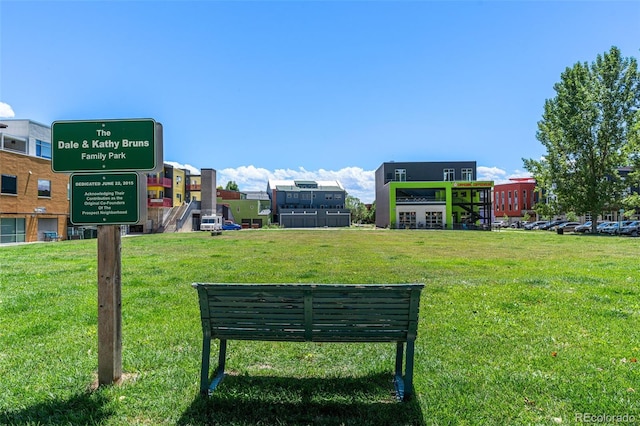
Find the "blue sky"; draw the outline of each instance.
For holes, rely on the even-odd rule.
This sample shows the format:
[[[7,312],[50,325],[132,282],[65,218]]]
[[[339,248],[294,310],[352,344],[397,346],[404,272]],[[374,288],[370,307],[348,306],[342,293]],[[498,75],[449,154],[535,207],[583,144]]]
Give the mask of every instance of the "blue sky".
[[[624,56],[640,57],[640,1],[341,1],[337,0],[313,1],[28,1],[0,0],[0,116],[34,120],[48,125],[55,120],[80,120],[118,118],[152,118],[164,124],[164,161],[196,168],[216,168],[220,185],[234,179],[245,190],[265,190],[267,179],[339,179],[349,193],[368,203],[374,200],[373,172],[385,161],[477,160],[479,179],[503,181],[512,176],[524,176],[522,158],[538,158],[545,152],[535,136],[545,99],[554,97],[553,87],[566,67],[579,62],[589,62],[616,45]]]

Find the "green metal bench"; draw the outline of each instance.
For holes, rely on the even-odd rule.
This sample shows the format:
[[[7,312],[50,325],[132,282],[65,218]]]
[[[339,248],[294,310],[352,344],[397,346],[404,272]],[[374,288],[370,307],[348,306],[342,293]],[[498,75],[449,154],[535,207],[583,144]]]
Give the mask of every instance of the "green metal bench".
[[[416,339],[420,296],[424,284],[370,284],[356,285],[328,284],[250,284],[194,283],[193,287],[198,290],[203,333],[203,342],[200,392],[208,395],[215,389],[225,376],[227,340],[342,342],[396,342],[395,383],[396,395],[399,400],[406,400],[411,396],[414,361],[414,343]],[[209,373],[211,342],[215,338],[219,339],[218,365],[213,379],[209,384]],[[403,361],[406,346],[405,372],[403,376]]]

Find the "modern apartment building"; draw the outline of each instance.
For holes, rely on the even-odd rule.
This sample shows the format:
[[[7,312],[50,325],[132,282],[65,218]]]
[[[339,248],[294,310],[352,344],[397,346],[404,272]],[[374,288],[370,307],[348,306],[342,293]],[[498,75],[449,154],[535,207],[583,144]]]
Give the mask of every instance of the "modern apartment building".
[[[47,233],[56,233],[62,239],[67,239],[67,226],[69,215],[69,175],[65,173],[54,173],[51,168],[51,127],[29,120],[9,119],[0,121],[0,243],[45,241]]]
[[[267,187],[267,192],[271,200],[271,209],[273,216],[273,222],[287,228],[341,227],[349,227],[351,222],[351,214],[349,209],[345,208],[346,196],[346,191],[338,181],[284,180],[270,180]]]
[[[376,195],[376,227],[404,229],[490,229],[491,217],[491,193],[493,181],[477,181],[476,161],[463,161],[461,162],[385,162],[375,171]]]

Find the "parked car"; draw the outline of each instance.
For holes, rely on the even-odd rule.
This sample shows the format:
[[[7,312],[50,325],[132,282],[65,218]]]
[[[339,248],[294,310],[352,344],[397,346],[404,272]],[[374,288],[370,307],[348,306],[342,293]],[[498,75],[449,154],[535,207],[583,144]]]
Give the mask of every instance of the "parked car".
[[[621,229],[625,226],[629,225],[632,221],[624,221],[620,222],[609,222],[609,224],[601,229],[599,232],[602,233],[610,234],[611,235],[615,235],[619,234]]]
[[[546,221],[535,221],[533,222],[527,223],[524,227],[525,230],[529,230],[538,229],[536,228],[546,223],[548,222]]]
[[[600,229],[599,228],[599,233],[605,234],[614,235],[618,234],[620,229],[624,226],[628,225],[631,221],[624,221],[622,222],[608,222],[608,224]]]
[[[222,228],[224,230],[239,230],[242,228],[241,225],[235,223],[231,221],[225,221],[225,223],[223,223]]]
[[[555,229],[554,227],[563,223],[568,222],[565,220],[553,220],[555,221],[550,221],[538,227],[538,229],[545,230],[550,230],[552,227],[554,231]]]
[[[573,222],[569,221],[571,222],[565,222],[556,226],[555,229],[557,230],[562,228],[562,232],[575,232],[575,228],[581,224],[578,222]]]
[[[635,237],[637,237],[640,233],[640,221],[633,221],[627,225],[622,227],[620,231],[621,236],[622,235],[629,235]]]
[[[617,222],[607,222],[601,226],[598,226],[598,233],[603,234],[613,234],[615,229],[617,228],[618,224]]]
[[[505,228],[509,226],[508,223],[502,220],[497,220],[499,221],[494,221],[492,224],[492,228]]]
[[[583,233],[591,233],[592,221],[588,221],[583,224],[578,226],[574,229],[574,232]],[[604,221],[598,221],[598,224],[600,224]]]
[[[598,224],[596,229],[598,233],[599,233],[601,229],[611,224],[613,222],[609,221],[604,221]]]

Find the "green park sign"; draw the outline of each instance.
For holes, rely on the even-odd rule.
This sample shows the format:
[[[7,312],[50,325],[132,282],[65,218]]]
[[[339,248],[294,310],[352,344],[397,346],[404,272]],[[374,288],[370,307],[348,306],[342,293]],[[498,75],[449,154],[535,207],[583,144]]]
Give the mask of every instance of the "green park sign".
[[[70,222],[76,225],[101,225],[124,224],[135,224],[139,222],[141,214],[140,191],[140,187],[137,173],[88,173],[86,174],[72,174],[70,180],[71,184],[70,199]]]
[[[151,171],[157,169],[161,150],[161,135],[156,139],[156,133],[160,126],[152,119],[129,119],[125,120],[67,121],[56,121],[52,123],[52,171],[57,172],[97,172],[120,171]]]

